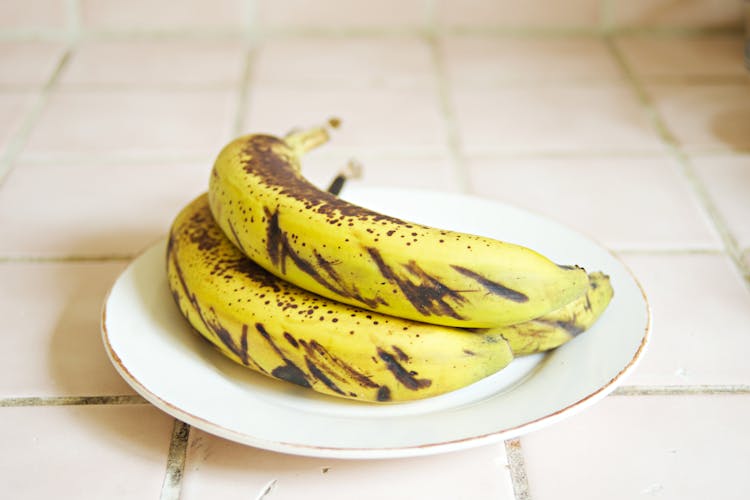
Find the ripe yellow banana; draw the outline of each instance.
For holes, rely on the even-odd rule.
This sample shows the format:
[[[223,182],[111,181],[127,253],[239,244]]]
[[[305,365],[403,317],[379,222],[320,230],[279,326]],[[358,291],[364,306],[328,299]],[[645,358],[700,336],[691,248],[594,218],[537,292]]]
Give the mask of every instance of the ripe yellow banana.
[[[465,327],[496,327],[526,321],[560,308],[584,294],[588,286],[587,273],[578,266],[559,266],[531,249],[484,237],[423,226],[374,212],[347,202],[314,186],[300,174],[300,156],[328,140],[324,127],[291,134],[285,138],[256,134],[240,137],[223,148],[215,162],[209,185],[209,202],[216,221],[242,252],[269,272],[300,287],[331,299],[390,315],[434,324]]]
[[[497,330],[509,343],[514,354],[518,356],[551,350],[565,343],[591,327],[599,318],[610,302],[613,296],[613,290],[608,276],[600,272],[594,272],[589,275],[589,287],[586,294],[560,309],[549,313],[539,318],[515,325],[510,325]]]
[[[307,292],[266,272],[240,252],[213,220],[206,195],[202,195],[183,209],[172,224],[167,251],[167,266],[170,289],[181,311],[195,329],[232,360],[271,377],[288,381],[326,394],[370,402],[402,402],[438,395],[466,386],[504,368],[513,358],[509,345],[499,332],[485,334],[457,328],[427,324],[367,311]]]

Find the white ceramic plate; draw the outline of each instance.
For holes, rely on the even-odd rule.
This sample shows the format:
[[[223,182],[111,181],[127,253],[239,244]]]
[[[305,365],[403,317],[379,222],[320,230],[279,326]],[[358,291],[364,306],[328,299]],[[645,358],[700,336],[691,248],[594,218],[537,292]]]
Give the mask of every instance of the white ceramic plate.
[[[333,398],[259,375],[226,359],[207,342],[193,332],[176,307],[168,289],[165,268],[165,241],[158,243],[136,258],[115,282],[107,298],[102,317],[103,342],[115,367],[135,390],[160,409],[202,430],[248,445],[292,454],[345,458],[379,458],[423,455],[467,448],[514,437],[564,419],[597,402],[614,389],[635,366],[644,349],[650,326],[650,311],[643,292],[631,273],[612,254],[587,238],[545,218],[495,202],[461,195],[398,189],[351,187],[341,196],[362,205],[416,222],[479,234],[527,245],[561,263],[583,265],[588,271],[601,270],[610,275],[615,294],[611,304],[593,328],[553,352],[514,360],[508,368],[471,386],[442,396],[411,403],[378,405]]]

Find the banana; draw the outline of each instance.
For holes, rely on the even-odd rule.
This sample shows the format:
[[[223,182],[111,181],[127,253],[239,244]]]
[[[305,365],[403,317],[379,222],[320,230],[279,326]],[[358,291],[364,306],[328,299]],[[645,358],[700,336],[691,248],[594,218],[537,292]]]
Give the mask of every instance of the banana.
[[[598,319],[607,307],[613,296],[613,290],[608,276],[600,272],[589,273],[589,287],[586,294],[563,307],[538,318],[522,323],[501,328],[497,330],[509,343],[515,356],[530,354],[547,351],[560,346],[590,328]]]
[[[457,328],[421,323],[368,311],[312,294],[266,272],[241,253],[214,221],[205,193],[185,207],[173,222],[167,247],[167,273],[171,292],[182,313],[194,328],[232,360],[265,375],[297,384],[325,394],[367,402],[405,402],[442,394],[468,385],[502,369],[512,361],[513,355],[507,342],[499,332],[485,334]]]
[[[390,217],[347,202],[314,186],[300,174],[300,155],[329,140],[327,131],[321,127],[290,134],[284,138],[260,134],[247,135],[236,139],[222,149],[213,166],[209,184],[209,199],[211,210],[218,224],[243,253],[269,272],[302,288],[337,301],[390,315],[438,325],[487,328],[513,324],[533,319],[564,306],[584,294],[588,286],[587,271],[577,266],[558,265],[529,248],[480,236],[433,228]]]

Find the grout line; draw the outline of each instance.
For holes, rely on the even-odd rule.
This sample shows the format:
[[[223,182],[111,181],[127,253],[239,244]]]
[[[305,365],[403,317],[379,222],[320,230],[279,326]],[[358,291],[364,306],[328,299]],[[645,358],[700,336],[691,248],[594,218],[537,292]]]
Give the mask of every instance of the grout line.
[[[237,110],[232,127],[232,138],[243,134],[246,126],[245,119],[248,109],[250,94],[251,83],[253,74],[253,68],[257,54],[258,46],[264,35],[262,31],[258,18],[258,2],[255,0],[245,0],[243,4],[244,12],[244,24],[243,35],[246,46],[246,51],[243,63],[243,70],[239,85],[238,94]]]
[[[40,117],[50,97],[50,93],[56,84],[72,53],[71,49],[67,49],[62,55],[58,61],[50,76],[40,90],[36,101],[31,108],[26,114],[19,129],[9,143],[5,151],[0,158],[0,185],[1,185],[26,144],[36,123]]]
[[[32,28],[26,29],[18,29],[0,30],[0,41],[6,43],[35,42],[56,42],[65,43],[69,42],[69,33],[64,29],[37,30]]]
[[[181,28],[165,29],[161,30],[156,29],[132,27],[115,30],[93,29],[82,31],[79,36],[79,41],[91,42],[104,41],[121,41],[128,40],[153,41],[168,40],[172,41],[181,40],[199,41],[203,40],[222,41],[241,40],[244,35],[244,28],[233,27],[210,29]]]
[[[676,85],[690,87],[690,86],[733,85],[747,85],[750,81],[750,77],[745,74],[735,74],[725,73],[727,74],[711,75],[690,74],[686,75],[657,75],[647,77],[646,83],[656,87],[661,86],[674,86]]]
[[[166,92],[192,92],[196,93],[224,91],[233,89],[237,83],[230,80],[222,81],[202,83],[160,82],[137,83],[125,82],[98,82],[94,83],[88,82],[80,82],[64,83],[60,88],[66,92],[71,93],[79,93],[95,91],[108,92],[139,91]]]
[[[447,70],[438,38],[433,34],[429,34],[426,39],[431,51],[438,95],[438,106],[442,116],[448,150],[458,191],[467,194],[470,190],[470,182],[465,159],[463,154],[459,130],[451,98],[450,86],[448,82]]]
[[[69,44],[75,44],[78,40],[82,32],[82,21],[80,0],[66,0],[66,25],[67,39]]]
[[[535,37],[562,37],[601,36],[603,32],[610,36],[633,35],[663,37],[698,37],[728,35],[743,35],[744,29],[740,26],[700,28],[682,27],[606,27],[606,19],[600,22],[600,26],[582,27],[540,27],[522,26],[518,27],[502,26],[435,26],[436,16],[429,2],[425,8],[427,21],[421,25],[392,28],[386,27],[367,27],[312,28],[300,27],[263,29],[263,38],[334,36],[338,37],[401,36],[417,36],[424,31],[424,24],[432,23],[430,30],[435,36],[463,35]],[[111,30],[83,28],[80,15],[80,5],[74,0],[68,10],[69,25],[61,29],[20,29],[16,28],[0,29],[0,40],[9,41],[65,41],[69,42],[126,39],[187,39],[198,40],[213,39],[222,40],[243,38],[248,34],[248,19],[254,31],[260,29],[255,18],[254,0],[247,0],[244,27],[207,28],[183,27],[146,29],[135,27]]]
[[[54,153],[50,154],[29,154],[15,162],[17,165],[42,166],[54,165],[63,168],[68,165],[81,166],[149,166],[189,164],[199,163],[204,164],[214,158],[209,154],[202,155],[198,154],[137,154],[133,155],[113,153],[108,154],[86,153],[81,154],[73,153]]]
[[[386,38],[415,37],[423,36],[425,32],[431,32],[430,27],[425,28],[424,22],[419,23],[409,26],[383,28],[385,27],[339,27],[335,28],[327,27],[295,27],[291,28],[275,27],[264,29],[264,39],[272,39],[274,40],[292,38]]]
[[[438,0],[423,0],[423,29],[425,33],[437,34],[440,30],[438,18]]]
[[[697,174],[688,156],[683,150],[653,103],[644,85],[639,79],[614,41],[610,38],[604,39],[612,55],[636,94],[647,113],[651,122],[671,155],[681,167],[682,173],[693,191],[723,243],[725,251],[743,278],[746,286],[750,288],[750,270],[745,264],[738,244],[704,184]]]
[[[264,486],[255,498],[255,500],[262,500],[266,499],[273,490],[278,482],[278,479],[272,479]]]
[[[690,255],[707,255],[722,256],[726,254],[722,249],[712,248],[654,248],[650,249],[640,248],[624,248],[620,249],[609,247],[614,253],[621,255],[640,255],[663,256]]]
[[[175,418],[167,459],[167,466],[160,496],[160,500],[179,500],[183,476],[184,475],[188,443],[191,426]]]
[[[67,255],[31,256],[27,255],[21,256],[4,256],[0,255],[0,264],[13,263],[56,263],[65,262],[69,263],[84,262],[114,262],[112,261],[126,262],[132,260],[140,252],[134,252],[131,254],[102,254],[98,255],[94,254],[89,255],[75,254]]]
[[[104,396],[66,396],[18,397],[0,398],[0,407],[17,407],[40,406],[75,406],[98,405],[119,405],[142,404],[149,404],[141,395],[106,395]]]
[[[612,395],[619,396],[681,395],[724,395],[728,394],[739,395],[750,395],[750,385],[689,385],[685,386],[675,385],[667,385],[641,386],[636,385],[632,386],[622,386],[613,391]]]
[[[614,21],[616,17],[615,12],[614,0],[600,0],[599,5],[600,13],[600,29],[601,33],[611,33],[615,25]]]
[[[16,161],[16,165],[53,165],[63,167],[67,165],[84,166],[95,165],[99,166],[122,165],[140,166],[171,165],[189,163],[205,163],[212,160],[211,155],[187,154],[141,154],[130,156],[126,154],[66,153],[61,155],[30,154]],[[535,159],[564,159],[625,157],[632,158],[664,158],[665,150],[645,150],[599,150],[563,151],[543,150],[493,151],[489,150],[473,152],[464,156],[467,161]],[[337,147],[316,152],[317,157],[336,158],[348,158],[353,154],[376,159],[411,159],[426,160],[443,158],[447,155],[444,151],[435,149],[353,149]],[[748,157],[750,151],[732,150],[703,150],[689,152],[691,157]]]
[[[261,35],[261,26],[258,19],[258,2],[255,0],[244,0],[242,7],[244,9],[243,16],[243,37],[247,43],[251,45],[254,44]]]
[[[241,135],[244,131],[246,125],[245,118],[249,102],[250,90],[252,75],[252,69],[256,55],[257,48],[253,47],[249,47],[245,55],[243,71],[240,83],[238,94],[237,109],[232,128],[233,137]]]
[[[607,33],[614,36],[630,35],[660,37],[700,37],[730,35],[742,36],[744,33],[744,27],[739,26],[711,27],[684,27],[674,26],[652,27],[622,27],[613,30]]]
[[[569,38],[596,37],[601,35],[601,28],[598,26],[574,26],[564,27],[550,26],[546,27],[542,26],[535,27],[529,26],[448,26],[442,28],[438,34],[441,36],[472,36],[495,37],[530,38]]]
[[[522,77],[502,77],[480,81],[461,81],[461,90],[478,91],[504,90],[531,87],[543,89],[564,85],[570,88],[614,87],[622,84],[622,78],[615,76],[594,76],[538,78],[526,78]],[[71,93],[96,91],[109,92],[142,91],[197,92],[211,92],[231,90],[237,83],[230,80],[195,83],[169,82],[67,82],[59,88]],[[658,75],[649,77],[647,81],[651,86],[715,86],[738,85],[744,86],[750,83],[750,76],[726,73],[715,75]],[[281,80],[270,83],[284,90],[297,90],[301,88],[316,90],[331,90],[331,84],[326,82],[312,82],[301,84],[297,81],[288,81]],[[37,85],[26,83],[0,83],[0,91],[33,91],[38,89]],[[365,82],[360,83],[360,88],[382,88],[379,82]],[[389,87],[395,90],[410,90],[416,87],[407,85]],[[351,87],[343,85],[346,89]]]
[[[527,475],[523,453],[520,439],[517,438],[505,441],[505,449],[513,487],[515,500],[531,500]]]

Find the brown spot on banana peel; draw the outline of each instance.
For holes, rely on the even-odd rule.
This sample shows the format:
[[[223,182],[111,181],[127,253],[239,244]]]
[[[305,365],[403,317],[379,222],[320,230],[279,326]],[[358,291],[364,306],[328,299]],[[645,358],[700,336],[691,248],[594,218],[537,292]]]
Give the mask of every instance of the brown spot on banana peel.
[[[255,328],[261,335],[271,346],[284,363],[271,372],[272,375],[305,387],[310,388],[312,385],[305,372],[291,361],[276,344],[269,333],[261,323],[256,323]],[[318,365],[308,354],[304,357],[307,370],[313,378],[319,381],[331,391],[342,396],[348,395],[340,389],[331,377],[336,373],[327,374],[325,370]],[[362,384],[363,375],[348,367],[350,372],[356,375],[355,379],[362,385],[369,386],[378,386],[367,379],[368,384]],[[310,353],[310,349],[307,344],[301,339],[295,342],[301,345]],[[294,338],[286,331],[284,337],[289,341],[289,338]],[[316,341],[317,347],[312,350],[320,351],[322,348]],[[342,377],[336,377],[342,380],[346,379]]]
[[[548,325],[553,328],[560,328],[566,331],[571,337],[575,337],[584,332],[587,328],[575,322],[575,318],[569,321],[551,321],[539,318],[533,321],[540,324]]]
[[[378,347],[377,351],[378,357],[385,362],[387,368],[402,385],[411,390],[417,390],[429,387],[432,383],[432,381],[428,379],[417,379],[412,373],[407,370],[396,360],[395,356]]]
[[[307,378],[306,374],[298,367],[290,362],[286,361],[285,364],[278,366],[271,371],[271,375],[279,379],[287,381],[306,388],[311,388],[311,385]]]
[[[172,263],[185,296],[198,316],[201,322],[209,332],[213,333],[218,340],[231,352],[237,356],[244,365],[249,366],[254,366],[259,372],[266,372],[249,354],[247,340],[247,326],[243,325],[240,343],[238,347],[230,332],[216,320],[209,320],[204,313],[195,296],[189,289],[187,285],[181,268],[177,260],[176,255],[171,254]],[[176,290],[171,291],[179,307],[179,295]],[[191,325],[192,329],[201,334],[198,330]]]
[[[290,333],[286,332],[284,332],[284,337],[290,345],[291,345],[295,348],[299,348],[299,344],[297,341]]]
[[[449,299],[458,304],[466,301],[465,297],[445,286],[438,280],[424,271],[413,261],[404,266],[409,273],[420,280],[416,283],[407,278],[402,278],[384,260],[377,248],[367,248],[367,253],[376,265],[381,275],[388,281],[397,285],[403,295],[413,306],[417,311],[426,316],[433,315],[449,316],[458,319],[463,319],[445,299]]]
[[[386,402],[391,401],[391,392],[389,387],[384,385],[379,387],[376,397],[378,402]]]
[[[391,348],[394,352],[400,361],[409,361],[410,357],[403,351],[398,347],[392,344]]]
[[[342,395],[346,395],[346,393],[339,388],[312,360],[308,357],[305,357],[306,364],[311,374],[318,380],[324,384],[327,388],[336,393]]]
[[[237,346],[231,334],[221,323],[216,320],[209,320],[207,323],[210,329],[222,343],[224,345],[241,360],[242,364],[247,365],[249,364],[249,357],[247,349],[247,326],[243,324],[241,344]]]
[[[285,363],[274,369],[271,373],[273,375],[301,386],[309,388],[311,385],[304,371],[291,361],[276,344],[264,326],[260,323],[255,323],[255,329],[268,343],[271,347],[282,360]]]
[[[517,303],[523,303],[528,302],[529,299],[527,295],[512,289],[506,286],[491,280],[467,268],[456,265],[451,265],[452,268],[461,274],[475,281],[491,293]]]
[[[211,330],[211,328],[206,320],[201,307],[195,296],[190,290],[186,282],[183,271],[174,253],[171,253],[172,265],[173,265],[182,289],[184,295],[188,300],[202,322],[207,329]],[[173,234],[169,239],[175,239]]]
[[[287,143],[282,139],[268,135],[256,134],[247,137],[243,148],[244,159],[243,166],[245,173],[259,177],[267,185],[278,189],[279,194],[292,197],[320,213],[330,217],[350,217],[365,218],[373,220],[386,220],[402,224],[401,220],[388,216],[354,205],[343,200],[334,195],[321,190],[300,176],[297,171],[296,160],[289,155]]]
[[[353,368],[352,366],[340,358],[331,354],[327,349],[315,340],[311,340],[310,342],[300,339],[299,342],[305,350],[308,356],[316,359],[320,359],[327,364],[339,369],[343,370],[346,378],[354,381],[363,388],[375,388],[379,386],[370,377]]]
[[[209,214],[202,212],[196,212],[190,219],[186,229],[189,238],[191,242],[197,244],[200,250],[204,251],[214,249],[220,244],[220,240],[213,236],[205,227],[207,219],[206,218]]]
[[[273,265],[279,269],[282,274],[286,274],[286,260],[291,260],[299,270],[303,272],[327,289],[340,296],[352,298],[372,309],[385,302],[380,298],[369,299],[362,296],[356,288],[347,289],[325,278],[318,269],[322,269],[330,278],[339,279],[331,263],[325,260],[320,254],[316,253],[316,262],[312,263],[299,255],[294,249],[287,235],[281,228],[279,222],[279,209],[272,211],[264,206],[267,222],[266,247],[267,253]]]
[[[231,220],[232,219],[227,219],[228,224],[233,238],[234,242],[238,247],[244,254],[247,254],[246,250],[243,245],[241,240]]]

